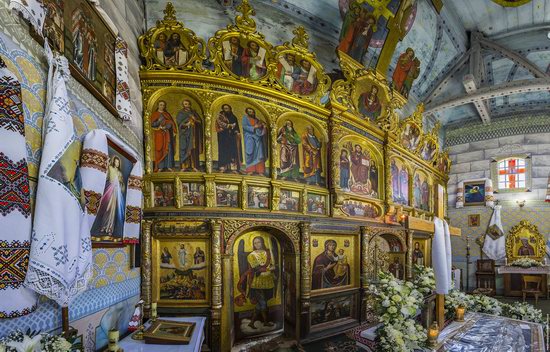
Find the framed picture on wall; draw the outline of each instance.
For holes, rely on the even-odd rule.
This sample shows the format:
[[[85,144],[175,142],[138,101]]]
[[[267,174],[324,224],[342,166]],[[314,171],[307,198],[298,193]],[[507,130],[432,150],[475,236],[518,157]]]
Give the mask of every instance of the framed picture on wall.
[[[72,76],[78,81],[114,115],[118,116],[117,110],[115,106],[116,100],[116,84],[115,51],[116,34],[112,32],[110,28],[91,2],[87,0],[42,0],[46,11],[43,33],[53,50],[62,53],[68,60]],[[32,36],[43,45],[43,38],[31,30]]]
[[[485,205],[485,179],[480,181],[464,182],[464,205],[467,206]]]
[[[469,215],[468,216],[468,226],[471,227],[479,227],[480,225],[480,214],[471,214]]]

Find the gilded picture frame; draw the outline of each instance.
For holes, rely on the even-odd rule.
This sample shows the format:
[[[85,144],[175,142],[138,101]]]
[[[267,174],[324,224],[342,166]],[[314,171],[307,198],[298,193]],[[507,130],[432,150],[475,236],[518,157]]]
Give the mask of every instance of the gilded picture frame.
[[[530,258],[535,260],[541,262],[546,255],[546,249],[545,238],[539,231],[536,225],[532,224],[526,220],[521,220],[520,223],[512,227],[506,237],[506,255],[508,262],[512,262],[518,259],[525,258]]]

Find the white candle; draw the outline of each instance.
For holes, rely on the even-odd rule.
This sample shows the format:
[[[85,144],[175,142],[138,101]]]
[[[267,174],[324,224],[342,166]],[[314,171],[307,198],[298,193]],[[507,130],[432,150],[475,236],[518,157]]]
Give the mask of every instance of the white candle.
[[[151,316],[152,318],[156,318],[157,316],[157,304],[158,303],[155,302],[151,303]]]
[[[118,352],[119,348],[118,346],[119,336],[119,331],[114,329],[113,330],[109,330],[108,335],[108,348],[109,352]]]

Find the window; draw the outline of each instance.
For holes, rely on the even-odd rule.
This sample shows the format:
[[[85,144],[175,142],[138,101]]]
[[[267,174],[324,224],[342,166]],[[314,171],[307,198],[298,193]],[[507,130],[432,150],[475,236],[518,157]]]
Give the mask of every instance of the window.
[[[519,192],[528,191],[531,186],[530,163],[530,156],[513,156],[501,159],[493,160],[494,165],[493,170],[493,185],[496,192]]]

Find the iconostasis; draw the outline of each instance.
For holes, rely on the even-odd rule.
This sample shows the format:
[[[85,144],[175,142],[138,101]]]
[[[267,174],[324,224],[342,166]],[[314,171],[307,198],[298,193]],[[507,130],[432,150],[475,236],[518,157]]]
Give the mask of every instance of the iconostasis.
[[[421,104],[413,115],[401,121],[395,111],[406,103],[406,97],[394,89],[376,69],[368,69],[346,53],[339,51],[343,77],[332,83],[308,45],[308,35],[303,27],[296,27],[292,41],[275,46],[256,30],[253,8],[244,0],[235,21],[205,42],[177,20],[171,3],[166,6],[164,19],[140,38],[140,48],[144,61],[140,74],[145,107],[144,120],[146,152],[144,198],[142,285],[146,307],[156,301],[161,313],[205,315],[210,325],[208,341],[213,350],[227,350],[232,346],[266,334],[280,332],[305,342],[358,325],[367,318],[365,290],[381,269],[404,279],[412,277],[413,236],[404,225],[406,215],[429,220],[434,216],[436,185],[446,185],[450,162],[447,154],[439,149],[438,126],[424,133]],[[429,246],[423,242],[416,252],[415,263],[430,257]]]

